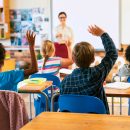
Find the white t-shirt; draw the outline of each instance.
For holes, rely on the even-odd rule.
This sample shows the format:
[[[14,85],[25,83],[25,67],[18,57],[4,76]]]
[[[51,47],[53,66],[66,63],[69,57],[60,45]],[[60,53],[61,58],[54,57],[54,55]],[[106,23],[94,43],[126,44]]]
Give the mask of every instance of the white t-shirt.
[[[62,38],[57,38],[56,41],[60,43],[64,43],[69,40],[72,44],[73,42],[73,33],[71,28],[67,26],[64,27],[64,28],[60,25],[58,25],[55,30],[55,36],[58,34],[62,34]]]

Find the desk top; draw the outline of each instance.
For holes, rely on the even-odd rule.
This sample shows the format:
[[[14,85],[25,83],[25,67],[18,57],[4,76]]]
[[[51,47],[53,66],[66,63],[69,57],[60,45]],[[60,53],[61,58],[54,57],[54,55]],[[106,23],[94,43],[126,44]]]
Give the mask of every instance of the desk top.
[[[130,95],[130,88],[126,89],[122,89],[122,90],[117,89],[105,88],[106,95],[112,97],[128,97],[129,99]]]
[[[31,122],[26,125],[22,128],[19,130],[130,130],[130,117],[128,116],[114,116],[110,115],[92,114],[88,114],[70,113],[69,113],[51,112],[46,112],[42,113],[31,121]]]
[[[18,91],[20,93],[39,93],[48,87],[52,85],[53,82],[51,81],[46,81],[41,84],[43,85],[26,85],[19,88]]]

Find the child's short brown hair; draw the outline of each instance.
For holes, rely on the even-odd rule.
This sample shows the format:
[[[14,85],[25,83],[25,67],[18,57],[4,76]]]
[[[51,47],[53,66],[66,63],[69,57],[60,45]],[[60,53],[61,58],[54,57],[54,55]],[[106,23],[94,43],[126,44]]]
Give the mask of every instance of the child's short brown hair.
[[[81,43],[77,43],[74,48],[72,54],[73,59],[77,66],[81,68],[86,68],[90,66],[90,65],[94,60],[94,51],[95,53],[94,47],[90,44],[86,42],[79,42]]]

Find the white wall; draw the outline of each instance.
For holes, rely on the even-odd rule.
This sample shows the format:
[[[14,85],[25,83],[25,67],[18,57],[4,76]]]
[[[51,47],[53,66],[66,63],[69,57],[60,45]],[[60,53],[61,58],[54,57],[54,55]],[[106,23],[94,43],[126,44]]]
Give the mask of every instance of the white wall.
[[[121,43],[124,44],[130,44],[130,0],[122,0],[121,3]]]
[[[113,39],[117,49],[120,49],[120,30],[119,25],[120,27],[119,14],[119,0],[99,0],[101,1],[95,0],[76,0],[78,1],[72,0],[60,0],[62,1],[53,0],[53,13],[52,11],[53,16],[52,23],[54,28],[53,28],[55,31],[55,28],[59,23],[57,16],[59,12],[64,11],[67,13],[67,25],[71,27],[73,31],[74,35],[74,44],[75,44],[81,41],[86,41],[92,44],[96,50],[104,50],[101,40],[99,37],[95,37],[90,34],[87,30],[88,26],[94,24],[98,25],[100,27],[104,28],[110,35]],[[78,7],[79,9],[76,8]],[[68,4],[69,2],[69,6]]]
[[[124,44],[130,44],[130,0],[121,0],[121,43]],[[51,11],[47,9],[50,9],[47,7],[51,5],[49,5],[50,1],[51,0],[10,0],[10,8],[13,9],[28,8],[42,7],[46,8],[46,11],[45,13],[48,17],[49,15],[49,11]]]
[[[49,16],[50,12],[49,8],[50,4],[50,0],[9,0],[10,4],[10,9],[26,9],[31,8],[44,7],[45,9],[45,15]]]

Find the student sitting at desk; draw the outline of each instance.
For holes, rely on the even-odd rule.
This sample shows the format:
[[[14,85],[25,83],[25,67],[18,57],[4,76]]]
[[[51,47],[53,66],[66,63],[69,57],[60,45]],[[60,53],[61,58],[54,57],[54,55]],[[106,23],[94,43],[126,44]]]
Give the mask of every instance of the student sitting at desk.
[[[37,72],[38,71],[37,67],[37,63],[34,50],[35,41],[35,37],[34,33],[32,33],[29,31],[28,30],[26,35],[29,43],[29,48],[31,56],[31,67],[29,69],[23,70],[15,70],[3,72],[0,72],[0,90],[8,90],[17,91],[17,85],[20,81],[24,80],[24,76],[28,76],[32,74]],[[3,65],[4,65],[5,53],[5,49],[3,45],[1,43],[0,46],[0,71]]]
[[[67,58],[63,58],[54,56],[55,54],[55,50],[54,43],[48,40],[46,40],[42,42],[41,49],[41,53],[43,57],[43,59],[38,60],[38,70],[39,72],[37,73],[46,74],[51,74],[56,76],[59,77],[59,69],[62,67],[67,67],[73,63],[72,58],[71,52],[69,51],[68,50],[69,54],[69,57]],[[34,101],[34,104],[38,104],[39,105],[35,105],[35,107],[36,115],[45,110],[45,100],[44,96],[41,95],[40,97],[38,94],[38,99],[37,97]]]
[[[67,67],[73,63],[72,58],[72,57],[70,49],[68,49],[68,51],[69,57],[67,58],[62,58],[53,56],[55,55],[55,50],[54,43],[48,40],[46,40],[42,43],[41,52],[41,53],[43,57],[43,59],[39,60],[38,61],[38,67],[39,73],[43,73],[52,74],[58,76],[59,76],[59,69],[62,67]]]
[[[94,26],[89,26],[88,32],[89,31],[92,35],[96,36],[100,36],[102,40],[106,53],[105,57],[102,60],[100,64],[94,67],[90,67],[90,65],[94,60],[94,49],[92,45],[86,42],[81,42],[76,44],[74,48],[72,53],[72,57],[74,61],[79,68],[75,69],[70,75],[66,76],[62,82],[61,83],[61,94],[70,94],[87,95],[94,96],[100,98],[104,103],[106,110],[106,111],[109,115],[109,109],[107,99],[104,90],[103,86],[103,82],[104,82],[106,77],[112,68],[118,56],[117,51],[114,44],[112,40],[107,33],[97,26],[96,25]]]
[[[124,78],[126,82],[129,76],[130,78],[130,44],[126,49],[125,53],[125,57],[127,62],[126,65],[125,63],[123,67],[119,69],[118,75],[121,77],[125,77]],[[128,111],[128,115],[130,115],[130,98],[129,100],[129,106]],[[128,82],[130,82],[129,80]]]

